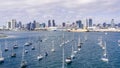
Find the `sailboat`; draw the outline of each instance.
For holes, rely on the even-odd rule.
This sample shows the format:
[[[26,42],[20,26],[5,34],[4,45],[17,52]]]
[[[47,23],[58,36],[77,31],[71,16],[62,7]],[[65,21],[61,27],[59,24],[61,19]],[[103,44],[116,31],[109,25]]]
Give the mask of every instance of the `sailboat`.
[[[39,61],[43,59],[43,57],[40,53],[40,45],[41,39],[39,42],[39,46],[38,44],[39,48],[38,46],[39,50],[39,56],[38,54],[37,58]]]
[[[85,41],[87,41],[87,35],[84,36]]]
[[[5,50],[3,51],[8,51],[9,50],[7,44],[6,39],[5,42]]]
[[[4,61],[4,57],[2,55],[1,44],[0,47],[0,63],[3,63]]]
[[[73,48],[73,44],[72,47],[72,52],[71,56],[66,58],[65,61],[67,64],[73,63],[72,62],[73,57],[74,59],[74,55],[73,52],[74,54]],[[63,48],[64,50],[64,45]]]
[[[75,56],[73,45],[72,44],[72,48],[71,57],[72,59],[76,57]]]
[[[106,62],[110,61],[109,60],[107,56],[106,47],[106,42],[103,44],[105,44],[105,48],[103,53],[103,57],[100,59],[105,62]]]
[[[17,49],[18,48],[17,41],[15,41],[13,48],[13,49]]]
[[[80,38],[79,36],[78,43],[78,49],[80,52],[81,49]]]
[[[12,51],[11,58],[12,58],[16,57],[16,53],[12,50],[14,49],[10,50]]]
[[[55,52],[54,43],[54,41],[52,41],[52,47],[51,51],[54,52]]]
[[[28,53],[28,49],[24,49],[24,52],[27,53]]]
[[[28,46],[32,45],[32,42],[30,42],[30,37],[28,41],[29,42],[27,42],[23,45]]]
[[[72,61],[71,57],[67,57],[65,61],[68,65],[69,64],[73,62]]]
[[[105,49],[105,47],[101,36],[99,39],[98,37],[99,44],[98,42],[99,46],[103,49]]]
[[[24,56],[25,56],[24,51],[24,47],[23,45],[22,57],[22,59],[20,67],[22,68],[26,68],[27,66],[27,61],[25,61]]]
[[[64,52],[64,45],[62,47],[62,68],[66,67],[65,66],[64,63],[65,65],[65,61]],[[63,42],[62,43],[64,44],[64,32],[63,34],[62,40]]]
[[[64,47],[63,45],[62,51],[63,55],[62,56],[62,68],[64,68],[65,61],[64,63],[65,60],[63,59],[65,59],[64,56]]]
[[[76,47],[77,49],[76,45],[77,46],[75,41],[74,49],[74,54],[75,54],[79,51],[75,50]]]
[[[35,46],[31,46],[33,47],[30,49],[35,50]]]

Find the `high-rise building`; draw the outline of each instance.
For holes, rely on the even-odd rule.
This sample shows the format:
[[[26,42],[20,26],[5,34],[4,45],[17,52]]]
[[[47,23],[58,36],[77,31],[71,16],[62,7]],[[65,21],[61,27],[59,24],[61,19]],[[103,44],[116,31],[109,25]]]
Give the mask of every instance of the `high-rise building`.
[[[10,22],[9,21],[7,25],[9,30],[10,28],[11,30],[16,28],[17,23],[15,19],[11,19],[13,20]]]
[[[26,27],[27,30],[32,30],[31,25],[33,24],[31,22],[27,24]]]
[[[33,31],[36,27],[36,21],[34,20],[32,24],[31,22],[31,28]]]
[[[7,24],[7,28],[10,29],[11,27],[11,22],[8,22]]]
[[[65,27],[66,25],[64,21],[62,24],[62,27]]]
[[[88,19],[86,19],[86,29],[88,26]]]
[[[38,27],[39,29],[40,25],[37,21],[36,26],[37,29]]]
[[[20,21],[16,24],[16,28],[22,28],[22,22]]]
[[[55,21],[56,20],[52,20],[53,27],[55,27],[56,26]]]
[[[51,20],[48,20],[48,27],[51,27]]]
[[[81,20],[77,20],[79,21],[76,21],[76,24],[77,28],[83,28],[83,25]]]
[[[89,19],[88,23],[88,27],[92,27],[92,19]]]
[[[115,28],[114,18],[113,20],[112,18],[111,23],[111,28]]]
[[[106,26],[107,28],[107,25],[105,21],[103,24],[104,29]]]

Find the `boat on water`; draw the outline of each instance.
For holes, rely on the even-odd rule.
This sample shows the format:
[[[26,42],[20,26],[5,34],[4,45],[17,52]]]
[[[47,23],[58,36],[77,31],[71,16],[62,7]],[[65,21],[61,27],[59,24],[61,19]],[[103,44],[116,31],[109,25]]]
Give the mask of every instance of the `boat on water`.
[[[38,46],[38,53],[37,60],[39,60],[39,61],[43,59],[43,55],[42,57],[40,47],[40,42],[43,42],[40,40],[37,42],[39,43]]]
[[[0,46],[0,63],[4,63],[4,57],[2,55],[1,44]]]
[[[28,53],[28,50],[26,49],[23,51],[26,53]]]
[[[33,47],[30,49],[35,50],[35,46],[31,46]]]
[[[29,46],[33,44],[32,43],[30,40],[30,38],[27,40],[29,41],[24,44],[25,46]]]
[[[17,49],[18,48],[17,41],[15,41],[14,44],[13,49]]]
[[[8,47],[6,39],[5,42],[5,49],[4,50],[5,52],[9,50]]]
[[[32,43],[31,42],[27,42],[23,45],[28,46],[32,45]]]
[[[67,57],[65,61],[68,65],[69,64],[73,62],[72,61],[71,57]]]
[[[25,56],[24,51],[24,45],[23,47],[22,56],[22,60],[20,66],[20,68],[26,68],[27,66],[27,61],[25,61],[24,56]]]
[[[12,57],[16,57],[16,53],[12,53],[11,56]]]
[[[106,42],[104,43],[105,45],[105,49],[102,50],[104,50],[103,53],[103,57],[100,59],[105,62],[106,62],[110,61],[109,60],[107,56],[107,53],[106,48],[107,50],[106,46]]]
[[[41,54],[37,56],[38,61],[39,60],[42,60],[43,58],[43,56]]]
[[[81,49],[80,39],[80,35],[78,41],[78,51],[82,50]]]
[[[52,47],[51,51],[54,52],[55,52],[54,43],[54,41],[52,41]]]

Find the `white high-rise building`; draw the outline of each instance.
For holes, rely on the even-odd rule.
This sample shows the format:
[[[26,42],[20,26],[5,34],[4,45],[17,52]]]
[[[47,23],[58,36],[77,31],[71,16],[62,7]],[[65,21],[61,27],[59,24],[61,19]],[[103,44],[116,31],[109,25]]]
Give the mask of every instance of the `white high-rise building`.
[[[12,19],[12,21],[7,23],[7,28],[11,30],[15,29],[16,27],[16,23],[17,23],[15,19]]]

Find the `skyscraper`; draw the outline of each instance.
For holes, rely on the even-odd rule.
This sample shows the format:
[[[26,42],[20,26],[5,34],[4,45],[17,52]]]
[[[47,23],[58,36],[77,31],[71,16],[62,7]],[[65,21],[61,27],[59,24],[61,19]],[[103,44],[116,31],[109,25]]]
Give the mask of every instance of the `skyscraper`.
[[[48,20],[48,27],[51,27],[51,20]]]
[[[10,22],[9,21],[7,25],[9,30],[10,28],[11,30],[16,28],[16,25],[17,23],[15,19],[11,19],[13,20]]]
[[[92,27],[92,19],[89,19],[88,23],[88,27]]]
[[[76,24],[77,28],[83,28],[83,25],[81,20],[77,20],[79,21],[76,21]]]
[[[103,24],[104,29],[106,26],[107,28],[107,25],[105,21]]]
[[[65,27],[66,25],[64,21],[62,24],[62,27]]]
[[[85,27],[88,28],[88,19],[86,19],[86,23]]]
[[[55,27],[56,26],[55,21],[56,20],[52,20],[53,27]]]
[[[10,29],[11,27],[11,22],[8,22],[7,24],[7,28]]]
[[[112,19],[111,22],[111,28],[115,28],[114,19]]]

